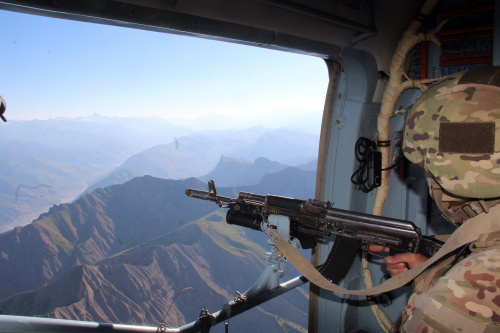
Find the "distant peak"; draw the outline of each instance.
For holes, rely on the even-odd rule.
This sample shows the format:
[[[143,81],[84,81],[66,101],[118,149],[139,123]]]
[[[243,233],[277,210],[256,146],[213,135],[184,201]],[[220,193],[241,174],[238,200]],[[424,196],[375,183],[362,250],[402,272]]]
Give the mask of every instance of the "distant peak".
[[[274,162],[269,159],[265,157],[259,157],[255,159],[254,164],[265,163],[272,162]]]
[[[219,162],[220,163],[235,162],[243,164],[251,164],[250,162],[243,158],[238,158],[226,156],[222,155]]]

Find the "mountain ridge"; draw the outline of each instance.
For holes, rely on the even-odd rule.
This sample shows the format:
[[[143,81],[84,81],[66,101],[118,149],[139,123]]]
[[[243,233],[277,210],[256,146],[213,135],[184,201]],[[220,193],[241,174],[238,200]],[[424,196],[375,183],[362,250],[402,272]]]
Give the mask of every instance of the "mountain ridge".
[[[184,193],[187,188],[206,189],[206,184],[194,178],[183,180],[167,180],[144,175],[123,184],[98,189],[69,204],[56,205],[28,226],[20,227],[0,235],[0,311],[5,314],[16,314],[144,325],[156,325],[163,317],[174,296],[185,288],[195,287],[197,292],[176,301],[175,308],[167,317],[170,326],[178,326],[195,319],[203,305],[211,311],[219,310],[223,304],[234,297],[234,290],[244,290],[250,287],[263,269],[264,249],[250,239],[257,238],[266,241],[263,233],[249,238],[249,231],[224,223],[224,213],[211,202],[189,198]],[[307,300],[305,292],[293,292],[283,296],[298,307],[283,307],[279,300],[267,302],[254,310],[232,319],[233,323],[242,322],[240,332],[287,329],[293,332],[304,332],[307,324]],[[250,187],[259,194],[272,188],[282,195],[302,197],[314,187],[313,173],[292,168],[287,168]],[[220,187],[220,192],[230,195],[239,189]],[[305,181],[304,188],[297,185]]]
[[[123,185],[116,185],[95,191],[80,198],[72,204],[62,204],[54,206],[32,223],[24,227],[19,227],[0,235],[0,271],[5,272],[0,278],[4,286],[0,291],[0,299],[6,297],[8,292],[19,292],[18,277],[20,270],[24,272],[22,284],[32,289],[49,282],[58,277],[61,269],[81,264],[90,264],[103,259],[113,251],[117,252],[134,245],[143,238],[153,237],[158,231],[165,232],[194,219],[200,214],[192,211],[180,212],[172,208],[177,205],[186,207],[189,203],[189,198],[184,195],[184,190],[189,187],[202,185],[195,178],[181,182],[162,180],[148,176],[129,181]],[[207,202],[199,202],[197,208],[202,212],[208,213],[214,208]],[[41,258],[24,268],[15,263],[30,261],[34,257]],[[23,248],[22,244],[28,241],[32,244],[29,248]],[[119,221],[129,221],[126,227]],[[166,220],[170,220],[170,225],[162,224]]]
[[[234,297],[225,290],[237,290],[243,287],[249,287],[262,269],[263,248],[254,245],[254,250],[241,252],[240,260],[230,249],[223,247],[209,234],[213,233],[229,240],[225,245],[236,242],[249,243],[242,229],[228,226],[223,222],[210,222],[210,226],[204,225],[207,221],[203,218],[180,228],[172,232],[186,234],[186,228],[199,230],[198,238],[194,244],[188,245],[175,243],[167,246],[156,240],[142,244],[126,252],[102,261],[95,265],[80,265],[72,268],[60,279],[45,287],[11,296],[0,303],[0,311],[6,315],[15,310],[17,315],[38,315],[49,317],[142,325],[157,325],[166,314],[161,311],[167,309],[176,292],[184,288],[196,285],[196,293],[203,301],[210,300],[208,304],[200,304],[199,299],[178,300],[166,317],[166,322],[173,326],[179,326],[196,319],[192,302],[197,303],[199,308],[206,306],[213,311],[217,310],[225,301]],[[298,324],[292,320],[281,319],[277,310],[272,307],[263,312],[265,317],[259,319],[267,322],[266,327],[274,327],[278,329],[284,322],[291,327],[303,327],[304,321]],[[227,264],[229,260],[240,268],[236,270],[228,269]],[[256,328],[250,326],[238,331],[252,333]],[[192,318],[185,317],[182,313],[191,313]],[[43,313],[47,307],[54,310]],[[180,285],[171,281],[183,281]],[[108,302],[112,294],[112,305]],[[175,234],[172,239],[178,239]],[[50,299],[48,305],[45,299]]]
[[[0,150],[0,233],[15,226],[28,224],[54,204],[71,201],[97,188],[125,182],[137,176],[146,175],[171,179],[185,179],[193,176],[202,177],[213,171],[222,156],[229,156],[258,162],[260,156],[287,165],[295,165],[313,160],[320,139],[314,135],[291,130],[256,127],[240,130],[215,130],[196,133],[187,128],[181,128],[166,121],[155,119],[110,118],[94,115],[77,119],[65,118],[9,122],[0,134],[4,144]],[[236,185],[258,183],[261,171],[256,170],[238,178],[246,182],[238,184],[236,180],[223,185]],[[272,169],[267,172],[275,172],[279,169]]]

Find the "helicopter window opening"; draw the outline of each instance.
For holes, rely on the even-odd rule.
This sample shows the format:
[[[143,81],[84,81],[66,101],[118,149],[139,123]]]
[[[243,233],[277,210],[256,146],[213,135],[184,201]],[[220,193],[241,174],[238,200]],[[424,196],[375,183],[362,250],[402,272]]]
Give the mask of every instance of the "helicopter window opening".
[[[118,27],[56,19],[2,11],[3,50],[2,59],[6,63],[3,95],[19,106],[8,111],[15,120],[46,119],[57,117],[89,116],[95,113],[109,117],[138,116],[156,116],[196,126],[196,129],[206,129],[213,125],[216,130],[266,123],[268,127],[286,126],[307,114],[317,124],[321,114],[328,77],[323,60],[312,57],[223,42]],[[197,117],[213,115],[215,120],[199,122],[193,120]],[[23,85],[24,91],[7,91]],[[312,131],[319,131],[317,125]],[[223,115],[228,117],[223,123]]]
[[[102,199],[115,194],[115,188],[137,177],[153,183],[154,179],[143,176],[180,181],[209,174],[224,159],[248,172],[242,175],[223,173],[216,181],[217,187],[256,186],[267,175],[266,191],[287,195],[284,191],[295,186],[302,199],[313,198],[316,162],[323,106],[328,80],[327,69],[322,59],[301,55],[221,42],[133,29],[22,14],[0,10],[2,77],[0,91],[7,105],[4,115],[9,121],[0,125],[0,234],[0,271],[28,277],[24,279],[1,276],[2,281],[11,281],[0,288],[0,312],[5,315],[22,313],[2,300],[27,292],[57,286],[65,272],[56,269],[59,262],[69,270],[85,262],[82,275],[103,272],[95,263],[108,261],[110,266],[155,238],[183,248],[191,246],[205,229],[192,227],[190,222],[199,218],[191,214],[192,221],[172,210],[179,203],[166,201],[167,190],[150,184],[143,192],[132,190],[135,199],[126,207],[118,207],[113,216],[105,214],[116,201]],[[263,259],[259,257],[232,263],[230,259],[217,269],[203,264],[211,261],[200,257],[200,269],[217,283],[211,283],[214,300],[207,299],[203,287],[191,285],[170,285],[154,298],[168,300],[184,287],[196,287],[209,311],[216,311],[234,292],[234,284],[247,278],[242,267],[223,273],[234,265],[262,267]],[[242,232],[231,231],[231,235],[213,236],[224,253],[239,258],[255,248],[254,243],[265,239],[264,234],[243,236]],[[30,249],[45,258],[25,258],[18,247],[9,247],[9,237],[24,235],[23,226],[29,226],[36,218],[38,222],[30,234],[38,233],[43,247]],[[176,325],[196,319],[202,306],[198,299],[177,300],[180,305],[169,313],[179,320],[169,324]],[[127,324],[154,325],[153,311],[140,320],[134,317],[128,322],[118,315],[105,318],[71,317],[72,309],[59,307],[57,311],[64,318],[104,321],[114,318]],[[282,171],[287,166],[306,172],[307,177],[287,178],[288,186],[272,188],[272,174]],[[187,228],[182,237],[169,238],[168,233],[160,230],[164,223],[147,232],[147,223],[154,219],[169,222],[177,228]],[[118,237],[109,230],[116,229],[119,218],[132,219],[141,228],[125,231]],[[307,310],[294,306],[303,319],[283,318],[290,326],[307,327]],[[16,272],[5,268],[12,260],[32,270]],[[206,219],[206,225],[224,220],[220,213]],[[55,309],[40,309],[41,313],[21,312],[31,316],[54,313]],[[99,227],[83,232],[84,224],[91,220]],[[298,304],[308,296],[303,289],[293,301]],[[141,207],[139,199],[148,196],[156,199]],[[49,263],[33,267],[22,261]],[[180,263],[183,256],[178,252],[172,264]],[[267,171],[258,178],[254,177],[257,168]],[[157,308],[158,323],[166,308]],[[127,303],[116,295],[128,295],[116,292],[114,301]],[[137,270],[146,269],[151,262],[144,262]],[[153,281],[147,280],[143,284],[152,288]],[[97,195],[80,197],[95,190]],[[192,213],[193,208],[183,207],[185,212]],[[35,278],[37,270],[45,273]],[[189,302],[199,306],[189,309]],[[246,180],[238,185],[236,178]],[[253,280],[260,273],[255,269]],[[251,287],[243,284],[238,289]]]

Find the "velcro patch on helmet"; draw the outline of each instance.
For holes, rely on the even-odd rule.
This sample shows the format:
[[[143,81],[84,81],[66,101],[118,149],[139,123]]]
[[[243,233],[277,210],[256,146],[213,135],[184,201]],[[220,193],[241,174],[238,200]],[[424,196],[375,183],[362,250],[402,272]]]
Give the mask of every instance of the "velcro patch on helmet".
[[[495,122],[441,122],[439,130],[439,152],[444,153],[481,154],[494,154],[495,138]]]
[[[458,84],[477,84],[490,85],[500,87],[500,67],[495,67],[487,66],[485,67],[477,67],[467,71],[462,76],[458,82]]]

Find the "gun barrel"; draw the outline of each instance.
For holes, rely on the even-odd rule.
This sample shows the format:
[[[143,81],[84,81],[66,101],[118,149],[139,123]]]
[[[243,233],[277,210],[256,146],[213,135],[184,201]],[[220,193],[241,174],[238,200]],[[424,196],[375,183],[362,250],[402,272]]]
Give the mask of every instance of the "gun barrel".
[[[215,196],[211,195],[210,194],[209,192],[200,190],[191,189],[187,189],[186,191],[186,195],[192,197],[201,199],[206,200],[214,201],[215,200]]]
[[[213,194],[213,193],[205,191],[193,189],[187,189],[186,192],[185,192],[187,196],[205,200],[217,202],[217,203],[222,202],[231,202],[233,199]]]

